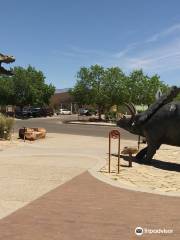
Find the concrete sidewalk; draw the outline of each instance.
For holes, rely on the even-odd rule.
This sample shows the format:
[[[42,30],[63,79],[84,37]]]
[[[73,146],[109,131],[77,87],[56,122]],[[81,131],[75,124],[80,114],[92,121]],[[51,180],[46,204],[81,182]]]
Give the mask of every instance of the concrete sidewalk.
[[[71,136],[63,134],[48,134],[47,139],[43,139],[35,142],[26,141],[25,144],[22,140],[18,145],[14,144],[10,147],[6,149],[3,148],[1,152],[0,171],[0,190],[1,194],[0,199],[0,218],[2,218],[33,201],[46,193],[85,171],[95,165],[97,161],[97,157],[92,152],[95,151],[100,155],[103,151],[103,139],[97,139],[96,143],[101,142],[101,147],[97,147],[94,141],[94,138],[88,137]],[[84,147],[81,147],[82,143]]]
[[[38,198],[44,194],[59,186],[69,180],[95,166],[100,161],[104,163],[107,157],[108,149],[108,138],[100,138],[63,134],[47,134],[47,138],[33,142],[26,141],[25,144],[22,140],[18,145],[14,144],[9,148],[1,151],[0,172],[0,190],[1,194],[0,201],[0,219],[8,215]],[[133,141],[123,140],[123,143],[129,145]],[[114,146],[116,147],[115,141]]]
[[[152,229],[173,229],[173,234],[146,234],[140,239],[165,239],[169,240],[174,239],[180,239],[180,229],[179,227],[180,217],[179,213],[180,209],[179,198],[137,192],[119,188],[113,186],[98,180],[86,171],[90,169],[101,161],[105,161],[108,148],[108,139],[83,136],[60,134],[48,134],[47,139],[41,140],[34,142],[22,142],[17,146],[6,149],[1,152],[0,171],[0,189],[1,193],[0,202],[0,239],[21,240],[77,240],[81,239],[90,240],[103,240],[136,239],[134,231],[137,226]],[[128,145],[137,144],[137,142],[123,140],[121,146]],[[116,142],[113,143],[114,151],[116,146]]]

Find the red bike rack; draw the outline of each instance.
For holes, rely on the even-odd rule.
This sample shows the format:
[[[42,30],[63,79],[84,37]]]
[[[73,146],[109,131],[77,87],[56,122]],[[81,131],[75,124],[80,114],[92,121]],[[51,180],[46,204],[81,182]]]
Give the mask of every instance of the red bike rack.
[[[110,174],[111,160],[111,139],[118,139],[118,172],[119,174],[120,166],[120,132],[117,130],[113,130],[109,132],[109,172]]]

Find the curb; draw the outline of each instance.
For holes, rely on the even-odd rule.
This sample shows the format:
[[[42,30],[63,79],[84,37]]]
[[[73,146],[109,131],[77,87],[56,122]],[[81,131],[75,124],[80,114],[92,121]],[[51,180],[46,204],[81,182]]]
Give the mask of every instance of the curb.
[[[97,156],[97,161],[99,158],[99,160],[96,165],[89,169],[88,170],[89,173],[95,178],[100,181],[110,185],[114,187],[116,187],[127,190],[132,191],[148,194],[154,194],[169,197],[174,197],[178,198],[180,197],[180,193],[174,192],[166,192],[154,190],[150,190],[149,188],[145,188],[141,187],[139,188],[130,186],[127,184],[120,182],[122,181],[117,182],[107,177],[101,173],[100,174],[100,170],[104,165],[105,163],[106,162],[98,157]]]
[[[91,122],[93,123],[89,122],[66,122],[66,124],[74,124],[74,125],[76,124],[81,125],[85,125],[98,126],[102,126],[111,127],[109,126],[114,127],[118,126],[117,125],[112,123],[102,124],[104,123],[95,123]]]
[[[38,117],[26,118],[22,119],[24,118],[14,118],[15,121],[31,120],[45,120],[50,119],[48,120],[53,119],[57,119],[58,121],[59,117],[55,116],[50,117],[48,116],[46,117]]]

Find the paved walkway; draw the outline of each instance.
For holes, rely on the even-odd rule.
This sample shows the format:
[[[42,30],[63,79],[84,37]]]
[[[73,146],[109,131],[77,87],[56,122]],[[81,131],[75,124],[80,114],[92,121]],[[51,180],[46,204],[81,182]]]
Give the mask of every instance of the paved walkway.
[[[87,171],[48,193],[21,209],[0,221],[0,239],[17,240],[77,240],[81,239],[86,240],[109,240],[158,239],[176,239],[180,240],[180,230],[179,226],[180,218],[180,202],[179,198],[166,197],[152,194],[135,192],[113,187],[98,180],[92,177]],[[162,228],[173,229],[175,233],[166,235],[160,234],[147,234],[142,237],[135,236],[134,229],[138,226],[155,229]]]
[[[140,239],[176,239],[180,240],[180,230],[179,226],[180,218],[180,198],[143,193],[131,191],[114,187],[95,178],[86,171],[92,168],[98,161],[98,159],[104,159],[108,143],[106,138],[98,138],[78,136],[58,134],[48,134],[47,139],[33,143],[21,143],[20,146],[10,148],[1,152],[0,171],[0,219],[0,240],[76,240],[133,240],[137,238],[133,230],[138,226],[154,229],[173,229],[174,233],[165,235],[153,234],[154,235],[146,234]],[[123,140],[123,144],[130,144]]]
[[[23,141],[16,146],[14,143],[12,147],[2,150],[0,156],[0,219],[8,215],[38,198],[48,192],[66,182],[90,168],[96,164],[97,160],[93,155],[94,148],[100,154],[103,150],[103,143],[101,148],[96,147],[94,141],[93,143],[94,138],[72,136],[60,134],[48,134],[48,138],[34,142],[23,142]],[[91,147],[89,150],[87,146],[87,138]],[[81,150],[82,141],[84,141],[83,145],[85,149]],[[102,144],[102,140],[98,138],[97,143],[99,140]]]

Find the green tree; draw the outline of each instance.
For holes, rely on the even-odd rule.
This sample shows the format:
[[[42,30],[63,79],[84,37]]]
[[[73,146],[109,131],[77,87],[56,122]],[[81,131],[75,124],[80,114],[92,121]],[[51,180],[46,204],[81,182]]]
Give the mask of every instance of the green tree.
[[[104,74],[104,68],[98,65],[94,65],[89,68],[83,67],[80,70],[77,74],[77,81],[74,88],[72,89],[71,93],[74,97],[76,101],[80,104],[84,105],[84,104],[88,105],[97,106],[98,108],[99,118],[101,118],[101,114],[104,107],[105,102],[104,101],[104,96],[102,86]]]
[[[11,104],[14,100],[14,95],[13,82],[11,78],[3,77],[1,77],[0,80],[0,105],[6,105]]]
[[[142,69],[138,70],[135,70],[128,75],[127,77],[119,67],[112,67],[106,69],[98,65],[94,65],[89,68],[85,67],[81,68],[77,75],[77,81],[74,87],[71,92],[77,102],[82,105],[92,105],[98,107],[99,118],[101,118],[101,113],[109,110],[111,106],[115,105],[119,106],[125,102],[131,102],[138,105],[142,104],[144,105],[148,105],[152,104],[155,100],[155,96],[159,88],[163,93],[167,91],[169,87],[161,81],[159,75],[154,75],[150,77],[144,73]]]
[[[144,74],[142,69],[140,70],[134,70],[129,76],[127,84],[127,88],[129,91],[129,101],[130,101],[136,104],[150,105],[151,104],[155,101],[155,96],[158,89],[161,89],[162,92],[166,92],[168,88],[168,86],[163,83],[158,75],[154,75],[151,77],[148,76]]]
[[[178,94],[178,96],[176,98],[177,101],[180,101],[180,94]]]
[[[145,95],[143,94],[145,83],[146,85],[146,77],[143,72],[142,70],[135,70],[129,75],[128,80],[126,84],[126,87],[128,91],[129,95],[128,94],[129,102],[133,102],[135,104],[140,104],[142,101],[142,97]]]
[[[163,81],[161,81],[159,76],[157,75],[153,75],[152,77],[148,78],[147,84],[146,87],[147,87],[146,90],[145,94],[146,94],[145,100],[145,104],[148,105],[152,104],[156,99],[155,96],[158,90],[160,89],[163,92],[161,93],[166,93],[169,88],[168,84],[167,86]]]
[[[125,101],[127,101],[128,95],[126,87],[127,83],[127,78],[120,68],[118,67],[113,67],[105,69],[105,73],[104,78],[103,85],[105,101],[107,105],[109,108],[114,105],[119,105],[123,103]]]
[[[80,70],[77,75],[77,81],[74,87],[71,92],[75,99],[79,104],[83,104],[90,105],[97,107],[99,116],[99,119],[101,119],[101,115],[104,111],[106,109],[110,108],[112,105],[121,103],[123,101],[122,96],[123,87],[125,76],[121,69],[117,68],[119,67],[105,69],[101,66],[95,65],[89,68],[83,67]]]
[[[44,74],[40,71],[38,71],[33,67],[29,66],[27,69],[20,67],[16,67],[13,69],[14,73],[14,75],[11,79],[13,86],[13,88],[14,100],[12,104],[20,106],[21,108],[26,105],[30,105],[39,106],[47,105],[49,102],[50,97],[54,94],[55,88],[52,84],[49,84],[49,85],[45,83],[45,78]]]

